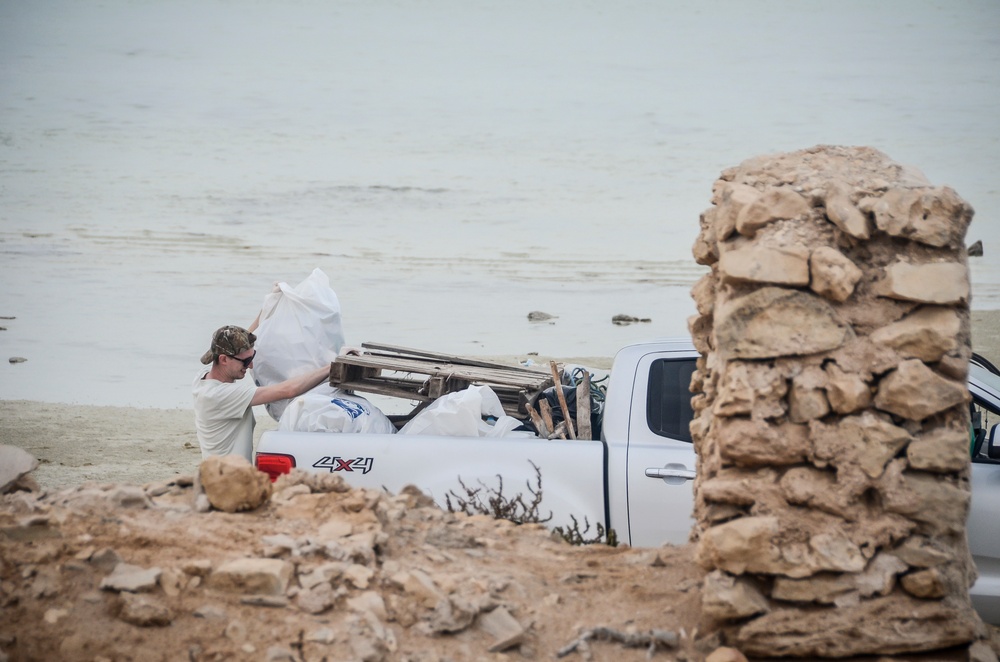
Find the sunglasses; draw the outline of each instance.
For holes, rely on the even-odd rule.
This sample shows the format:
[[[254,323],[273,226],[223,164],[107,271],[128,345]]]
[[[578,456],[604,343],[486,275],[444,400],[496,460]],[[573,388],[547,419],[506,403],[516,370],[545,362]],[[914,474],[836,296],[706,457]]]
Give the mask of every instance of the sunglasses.
[[[230,358],[242,363],[244,368],[248,369],[250,365],[253,361],[257,352],[255,350],[250,357],[243,359],[230,355],[225,355]]]

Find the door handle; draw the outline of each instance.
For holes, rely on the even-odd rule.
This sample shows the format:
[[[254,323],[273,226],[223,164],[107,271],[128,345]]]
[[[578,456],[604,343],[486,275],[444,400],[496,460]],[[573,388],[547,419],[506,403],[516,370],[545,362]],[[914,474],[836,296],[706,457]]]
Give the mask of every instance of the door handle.
[[[656,479],[661,479],[668,484],[681,484],[696,477],[696,472],[687,468],[681,464],[669,464],[663,467],[651,467],[645,469],[645,476]]]

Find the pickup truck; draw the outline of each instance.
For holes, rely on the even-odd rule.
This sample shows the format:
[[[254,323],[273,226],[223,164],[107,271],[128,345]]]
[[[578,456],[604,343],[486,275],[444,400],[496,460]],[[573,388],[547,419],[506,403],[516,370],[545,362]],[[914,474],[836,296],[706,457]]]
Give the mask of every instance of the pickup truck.
[[[689,387],[698,354],[688,339],[668,339],[629,345],[617,353],[610,373],[599,440],[586,441],[513,437],[470,437],[270,431],[262,435],[256,454],[256,466],[274,477],[295,467],[309,471],[340,473],[351,486],[384,489],[396,493],[408,484],[417,486],[445,508],[447,496],[466,496],[463,486],[503,490],[506,496],[529,491],[540,482],[542,497],[539,513],[553,515],[549,525],[599,524],[616,534],[618,541],[638,548],[685,543],[694,524],[692,482],[696,464],[688,424],[692,416]],[[976,436],[971,476],[973,496],[967,527],[970,546],[980,576],[971,592],[974,605],[985,621],[1000,625],[1000,453],[1000,377],[992,364],[976,355],[971,365],[968,386],[973,399],[972,418]]]

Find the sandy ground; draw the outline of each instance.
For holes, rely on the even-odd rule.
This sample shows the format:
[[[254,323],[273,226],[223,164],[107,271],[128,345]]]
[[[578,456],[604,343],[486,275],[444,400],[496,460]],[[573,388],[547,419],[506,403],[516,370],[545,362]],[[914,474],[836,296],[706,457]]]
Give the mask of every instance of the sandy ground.
[[[41,486],[52,488],[74,486],[89,482],[139,484],[193,473],[201,459],[193,424],[193,411],[186,409],[151,409],[80,406],[23,401],[0,401],[0,443],[16,445],[33,454],[41,463],[34,476]],[[972,314],[974,350],[1000,367],[1000,311],[976,311]],[[588,358],[559,359],[566,363],[588,366],[597,372],[611,368],[611,358]],[[257,422],[256,436],[277,426],[262,407],[256,409]],[[543,365],[549,357],[531,357]],[[490,357],[495,361],[505,357]]]

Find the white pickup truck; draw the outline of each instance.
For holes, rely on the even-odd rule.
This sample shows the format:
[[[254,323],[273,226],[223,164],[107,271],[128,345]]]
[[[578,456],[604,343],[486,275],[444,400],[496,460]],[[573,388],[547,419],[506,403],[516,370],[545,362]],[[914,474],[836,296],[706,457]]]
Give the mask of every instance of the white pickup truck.
[[[444,508],[448,495],[465,497],[466,487],[502,488],[504,496],[529,495],[541,476],[541,515],[552,514],[551,526],[600,522],[606,531],[615,531],[618,541],[640,548],[685,543],[694,524],[691,482],[695,475],[695,456],[688,427],[692,414],[689,385],[698,355],[689,339],[672,339],[629,345],[618,352],[613,363],[604,406],[600,440],[589,441],[509,437],[468,437],[268,431],[263,434],[256,453],[256,466],[274,477],[295,467],[309,471],[339,473],[353,486],[384,489],[395,493],[407,485],[416,485]],[[980,576],[972,591],[974,605],[987,622],[1000,625],[1000,377],[990,362],[981,359],[970,366],[969,389],[973,397],[973,422],[977,437],[972,468],[972,502],[967,535]]]

